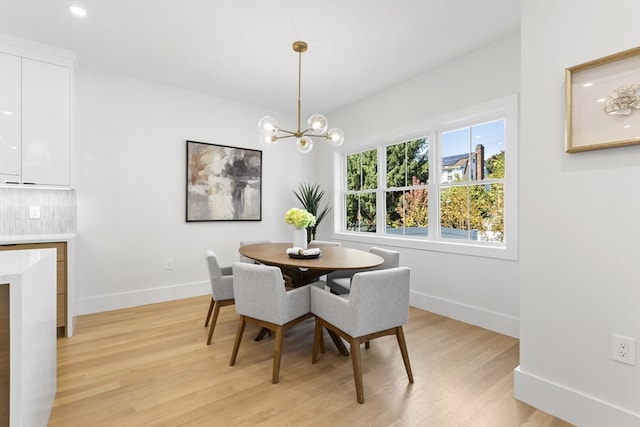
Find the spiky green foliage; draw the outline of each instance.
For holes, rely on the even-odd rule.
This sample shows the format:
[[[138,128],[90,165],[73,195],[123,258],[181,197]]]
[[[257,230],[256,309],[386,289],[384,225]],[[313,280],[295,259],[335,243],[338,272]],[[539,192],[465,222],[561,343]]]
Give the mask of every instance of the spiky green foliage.
[[[320,205],[325,193],[318,184],[301,183],[298,188],[298,191],[294,191],[294,194],[304,209],[305,209],[316,217],[316,221],[314,225],[307,227],[307,241],[309,242],[314,239],[315,239],[317,228],[322,221],[330,211],[332,209],[327,205],[321,208]]]

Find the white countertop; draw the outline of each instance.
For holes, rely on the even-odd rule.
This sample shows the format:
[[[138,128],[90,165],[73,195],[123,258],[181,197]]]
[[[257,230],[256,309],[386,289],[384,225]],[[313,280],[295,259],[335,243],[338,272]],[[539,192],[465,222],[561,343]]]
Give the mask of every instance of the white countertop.
[[[0,236],[0,245],[5,244],[39,243],[60,242],[68,242],[76,237],[77,234],[73,233],[66,234],[44,234],[22,235]]]
[[[9,282],[8,276],[19,275],[30,269],[35,264],[39,262],[46,254],[56,250],[54,249],[35,249],[33,250],[11,251],[4,251],[0,252],[0,283],[5,283]]]

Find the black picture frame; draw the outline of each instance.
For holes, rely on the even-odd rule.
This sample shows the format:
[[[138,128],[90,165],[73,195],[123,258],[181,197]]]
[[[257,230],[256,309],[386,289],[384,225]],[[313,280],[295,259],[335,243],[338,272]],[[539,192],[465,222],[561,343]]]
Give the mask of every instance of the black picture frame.
[[[219,221],[261,221],[262,211],[262,151],[216,144],[186,140],[186,222]]]

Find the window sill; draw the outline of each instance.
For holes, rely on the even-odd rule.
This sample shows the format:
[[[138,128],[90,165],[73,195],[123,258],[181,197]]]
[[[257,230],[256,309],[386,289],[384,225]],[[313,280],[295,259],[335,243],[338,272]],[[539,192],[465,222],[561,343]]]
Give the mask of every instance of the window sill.
[[[381,245],[420,250],[441,252],[462,255],[518,261],[518,256],[515,244],[511,245],[514,248],[509,247],[489,245],[476,245],[468,243],[461,243],[445,241],[434,241],[423,239],[401,238],[385,235],[379,235],[372,233],[360,233],[334,232],[331,237],[336,240],[347,241],[376,245]]]

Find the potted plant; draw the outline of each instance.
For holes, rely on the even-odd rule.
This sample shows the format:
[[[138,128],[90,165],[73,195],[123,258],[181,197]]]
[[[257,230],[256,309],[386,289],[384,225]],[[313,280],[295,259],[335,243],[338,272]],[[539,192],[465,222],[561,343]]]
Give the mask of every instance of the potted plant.
[[[306,228],[307,234],[307,243],[315,239],[317,228],[325,216],[330,212],[331,209],[327,204],[321,209],[320,204],[325,193],[321,188],[319,184],[300,183],[298,190],[293,192],[305,210],[315,216],[316,220],[314,224],[310,225]]]

